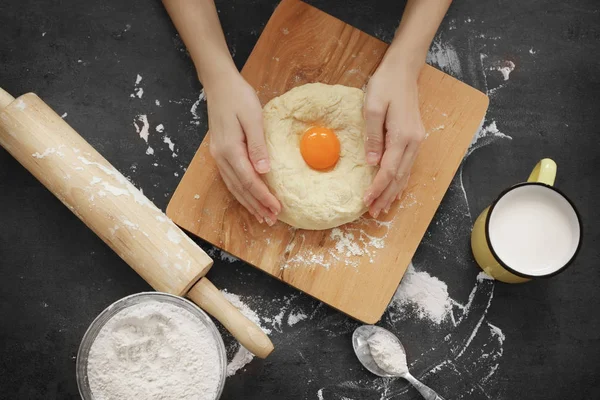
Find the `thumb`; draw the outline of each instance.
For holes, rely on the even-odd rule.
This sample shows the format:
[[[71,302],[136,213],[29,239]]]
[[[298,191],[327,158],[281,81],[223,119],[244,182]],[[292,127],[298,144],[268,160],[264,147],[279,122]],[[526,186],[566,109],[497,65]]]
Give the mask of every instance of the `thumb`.
[[[245,134],[249,158],[255,170],[260,174],[264,174],[270,171],[270,163],[263,129],[262,110],[255,113],[240,115],[240,121]]]
[[[384,126],[387,108],[385,105],[376,102],[367,98],[364,107],[364,113],[366,124],[365,153],[367,164],[372,165],[376,165],[380,162],[384,148]]]

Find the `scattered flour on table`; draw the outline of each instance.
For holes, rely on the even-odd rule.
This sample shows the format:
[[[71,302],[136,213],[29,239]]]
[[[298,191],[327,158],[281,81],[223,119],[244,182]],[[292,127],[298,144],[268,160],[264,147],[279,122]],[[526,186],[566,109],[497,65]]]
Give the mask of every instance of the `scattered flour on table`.
[[[193,121],[190,123],[197,125],[199,124],[199,119],[200,121],[201,117],[198,111],[198,108],[201,102],[206,100],[205,92],[204,89],[202,89],[197,100],[193,103],[191,107],[190,112],[192,115]]]
[[[512,137],[503,133],[499,130],[497,126],[496,121],[492,120],[492,121],[488,123],[485,118],[484,118],[467,151],[465,158],[472,154],[472,152],[478,149],[491,143],[497,139],[505,139],[512,140]],[[459,171],[459,176],[461,183],[461,187],[463,191],[465,198],[467,202],[466,193],[462,184],[462,165]]]
[[[142,89],[144,88],[136,88],[135,91],[135,96],[136,96],[141,99],[143,95],[144,90]],[[133,94],[132,97],[134,97]]]
[[[432,44],[426,58],[427,63],[435,65],[445,72],[457,77],[462,77],[462,70],[461,63],[456,50],[452,45],[443,41],[438,36]]]
[[[505,138],[510,140],[513,138],[499,131],[497,127],[496,121],[491,121],[487,126],[483,126],[476,134],[473,140],[471,146],[477,142],[481,139],[488,136],[493,136],[501,138]]]
[[[142,114],[135,116],[133,124],[140,138],[141,138],[147,143],[148,143],[149,131],[149,123],[147,117],[147,115],[143,114]]]
[[[277,306],[265,307],[259,303],[258,304],[251,298],[245,298],[227,291],[223,289],[222,293],[242,314],[257,325],[268,335],[284,332],[284,326],[292,327],[300,322],[311,318],[306,311],[295,306],[294,301],[298,296],[286,296],[279,298],[273,299],[273,305],[277,303]],[[231,358],[227,366],[227,376],[234,375],[254,359],[254,355],[236,341],[232,344],[236,347],[227,346],[229,354]],[[260,314],[256,309],[260,309],[264,314]]]
[[[413,310],[420,319],[427,319],[437,324],[441,324],[451,313],[453,303],[448,293],[447,284],[423,271],[417,271],[411,263],[408,267],[396,292],[394,295],[390,304],[390,314],[400,313],[405,314]]]
[[[142,80],[142,79],[141,75],[137,74],[135,83],[134,92],[130,94],[130,97],[134,98],[136,97],[140,99],[142,98],[144,91],[144,89],[143,88],[139,86]]]
[[[502,74],[504,81],[508,81],[510,76],[510,74],[515,68],[515,64],[511,61],[508,60],[501,62],[489,68],[490,70],[494,70],[498,71]]]
[[[152,301],[133,305],[119,312],[108,321],[100,331],[91,347],[87,366],[90,387],[95,399],[101,400],[116,399],[147,399],[170,398],[196,400],[211,400],[215,398],[221,376],[218,361],[218,350],[217,343],[203,323],[187,310],[168,303]]]
[[[288,324],[289,326],[293,326],[299,322],[304,320],[308,318],[308,315],[300,311],[295,313],[291,313],[288,317]]]
[[[318,400],[324,400],[323,391],[323,389],[319,389],[317,393],[317,396]]]
[[[207,254],[211,257],[214,258],[218,257],[220,260],[232,263],[240,260],[238,258],[226,252],[215,247],[211,247],[211,248],[207,250]],[[199,200],[200,196],[198,196]]]
[[[167,144],[169,148],[172,153],[172,157],[174,158],[177,157],[177,154],[174,149],[175,149],[175,145],[171,139],[171,138],[165,135],[163,138],[163,143]]]

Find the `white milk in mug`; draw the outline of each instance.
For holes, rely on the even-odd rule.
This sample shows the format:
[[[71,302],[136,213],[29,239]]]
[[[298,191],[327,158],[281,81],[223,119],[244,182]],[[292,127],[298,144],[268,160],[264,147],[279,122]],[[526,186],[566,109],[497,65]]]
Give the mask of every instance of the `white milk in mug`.
[[[564,194],[552,186],[556,171],[556,165],[552,160],[546,159],[540,162],[530,177],[529,181],[512,187],[503,192],[489,208],[485,210],[475,223],[471,240],[474,256],[484,271],[496,279],[509,283],[519,283],[535,278],[552,276],[564,270],[574,259],[580,247],[582,234],[580,218],[573,204]]]

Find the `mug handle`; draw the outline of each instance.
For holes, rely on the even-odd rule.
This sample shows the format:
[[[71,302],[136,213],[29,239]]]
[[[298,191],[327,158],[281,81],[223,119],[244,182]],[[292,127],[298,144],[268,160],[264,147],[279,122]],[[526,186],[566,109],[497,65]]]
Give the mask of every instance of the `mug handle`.
[[[546,158],[539,161],[531,173],[527,181],[530,182],[537,182],[545,184],[551,186],[554,184],[556,176],[557,166],[555,162],[552,159]]]

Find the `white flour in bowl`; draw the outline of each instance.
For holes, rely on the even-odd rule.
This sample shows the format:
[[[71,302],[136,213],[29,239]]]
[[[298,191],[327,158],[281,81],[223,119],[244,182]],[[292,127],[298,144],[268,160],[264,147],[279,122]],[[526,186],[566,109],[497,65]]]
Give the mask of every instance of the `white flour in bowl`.
[[[212,334],[197,317],[186,310],[165,302],[147,302],[131,306],[114,315],[102,328],[91,347],[87,367],[89,384],[95,400],[118,400],[172,399],[215,400],[220,383],[221,374],[217,344]]]

